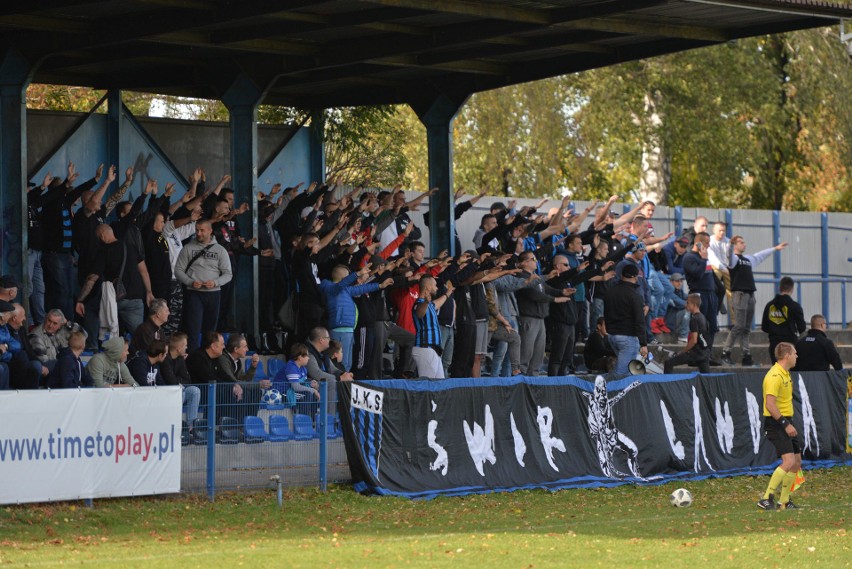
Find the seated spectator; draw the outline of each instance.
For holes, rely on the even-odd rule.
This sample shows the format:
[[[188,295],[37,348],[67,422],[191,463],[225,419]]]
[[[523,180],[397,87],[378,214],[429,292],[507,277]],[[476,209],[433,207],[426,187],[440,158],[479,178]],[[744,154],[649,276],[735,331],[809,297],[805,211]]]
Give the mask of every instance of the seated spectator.
[[[139,386],[130,372],[126,364],[129,348],[128,342],[120,336],[114,336],[103,342],[103,351],[94,355],[88,364],[87,368],[95,387],[120,387]]]
[[[686,343],[688,339],[689,321],[689,314],[686,310],[686,304],[687,294],[684,288],[685,279],[681,273],[675,273],[669,276],[672,286],[671,290],[664,299],[666,303],[665,323],[667,328],[676,333],[680,343]]]
[[[333,339],[329,341],[329,346],[327,353],[330,361],[333,367],[336,368],[335,375],[341,374],[345,372],[343,365],[343,347],[341,343]]]
[[[70,333],[66,347],[60,349],[54,367],[47,380],[47,386],[54,389],[63,388],[93,387],[93,381],[86,366],[81,361],[80,357],[85,348],[86,334],[79,330]]]
[[[144,351],[139,351],[128,361],[127,366],[135,381],[142,386],[155,386],[159,383],[164,385],[164,382],[158,380],[161,378],[160,365],[166,357],[168,349],[166,343],[161,340],[152,340]]]
[[[149,304],[149,315],[134,331],[130,347],[131,353],[134,354],[141,351],[146,351],[148,346],[155,340],[165,341],[166,339],[162,328],[168,321],[170,313],[167,301],[160,298],[156,298]]]
[[[72,333],[83,329],[76,323],[67,321],[61,310],[52,308],[47,314],[43,323],[38,325],[31,330],[28,336],[29,342],[36,357],[50,369],[54,361],[58,359],[60,351],[69,346],[68,342]]]
[[[671,374],[675,366],[684,365],[697,366],[700,373],[709,373],[710,350],[707,336],[709,332],[707,320],[700,310],[702,299],[700,295],[692,293],[687,297],[686,310],[690,313],[689,332],[687,343],[682,352],[668,359],[663,366],[666,374]]]
[[[216,331],[207,331],[202,336],[201,347],[190,354],[186,360],[186,366],[193,384],[200,385],[211,383],[217,383],[216,398],[220,416],[231,416],[241,423],[249,410],[242,404],[244,392],[242,385],[234,380],[230,372],[223,367],[220,357],[224,354],[225,343],[221,334]],[[202,399],[201,404],[206,405],[208,389],[201,390]]]
[[[243,387],[242,407],[246,415],[256,415],[258,410],[263,390],[271,387],[271,380],[263,379],[258,382],[253,381],[258,368],[259,355],[255,353],[250,359],[248,368],[244,367],[243,360],[247,357],[248,347],[246,338],[240,334],[234,334],[229,337],[224,353],[218,358],[221,368],[231,382],[235,382]]]
[[[341,370],[331,362],[327,353],[331,339],[327,329],[320,327],[312,329],[307,344],[305,344],[309,358],[306,365],[309,379],[317,382],[324,381],[328,382],[329,399],[327,408],[329,413],[335,413],[337,399],[336,395],[337,391],[336,381],[352,381],[353,373]]]
[[[284,395],[291,391],[296,402],[296,413],[313,416],[320,398],[317,380],[309,380],[307,367],[309,358],[307,345],[300,343],[296,343],[290,348],[289,359],[284,368],[277,373],[272,383],[272,387]]]
[[[10,355],[8,362],[10,377],[10,388],[15,389],[38,389],[42,380],[49,374],[49,369],[39,361],[31,347],[25,330],[26,318],[25,310],[21,304],[14,303],[12,314],[4,328],[6,329],[8,350],[4,355]]]
[[[14,312],[14,308],[9,302],[0,300],[0,390],[6,390],[10,389],[10,374],[9,363],[11,360],[11,354],[9,351],[9,339],[8,330],[5,325],[12,316]]]
[[[193,424],[198,415],[198,411],[201,398],[201,391],[197,386],[191,385],[192,381],[186,366],[187,335],[182,332],[176,332],[170,337],[166,355],[160,365],[160,371],[165,385],[181,385],[183,396],[182,402],[186,407],[186,419],[191,432]]]
[[[819,314],[812,316],[810,323],[811,328],[805,337],[798,340],[795,345],[798,356],[793,371],[828,371],[831,366],[836,370],[843,370],[843,364],[838,351],[832,340],[826,336],[827,325],[825,317]]]
[[[585,344],[584,351],[584,361],[587,368],[590,373],[601,372],[609,372],[614,368],[616,359],[616,354],[609,342],[606,326],[605,317],[599,317],[596,322],[596,328],[589,336]]]

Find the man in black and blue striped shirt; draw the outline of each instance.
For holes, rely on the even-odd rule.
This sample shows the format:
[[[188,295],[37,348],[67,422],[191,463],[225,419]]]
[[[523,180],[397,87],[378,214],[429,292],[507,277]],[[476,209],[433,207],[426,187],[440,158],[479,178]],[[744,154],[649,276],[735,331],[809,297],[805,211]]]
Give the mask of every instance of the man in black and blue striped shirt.
[[[438,379],[445,378],[441,357],[441,331],[438,319],[438,311],[451,295],[453,290],[452,282],[448,282],[446,286],[446,292],[437,296],[438,288],[435,278],[429,274],[420,278],[419,287],[419,295],[412,310],[415,327],[415,344],[412,355],[418,369],[418,376]]]

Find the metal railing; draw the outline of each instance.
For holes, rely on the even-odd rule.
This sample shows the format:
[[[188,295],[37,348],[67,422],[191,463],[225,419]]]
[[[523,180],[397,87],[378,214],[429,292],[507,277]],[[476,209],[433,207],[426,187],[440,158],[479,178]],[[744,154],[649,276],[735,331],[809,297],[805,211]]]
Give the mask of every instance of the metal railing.
[[[821,283],[823,286],[823,295],[828,295],[828,285],[835,283],[840,284],[841,304],[841,327],[845,329],[848,323],[847,316],[847,283],[849,279],[838,277],[829,277],[825,278],[819,277],[810,277],[796,276],[795,281],[797,285],[812,283]],[[762,284],[771,284],[776,285],[779,279],[755,278],[755,283]],[[796,300],[801,306],[802,302],[802,286],[796,286]],[[827,314],[824,315],[828,318]]]
[[[238,401],[232,390],[234,384],[202,384],[202,403],[199,407],[199,417],[192,426],[186,423],[182,439],[181,492],[206,492],[210,501],[215,500],[217,491],[253,488],[273,488],[279,480],[286,486],[315,486],[325,492],[329,481],[346,480],[350,476],[336,413],[329,413],[330,404],[335,406],[336,393],[329,394],[328,383],[319,382],[320,402],[311,404],[317,408],[306,415],[305,407],[297,403],[295,407],[284,402],[267,404],[261,400],[262,391],[256,381],[239,384],[243,387],[242,397]]]

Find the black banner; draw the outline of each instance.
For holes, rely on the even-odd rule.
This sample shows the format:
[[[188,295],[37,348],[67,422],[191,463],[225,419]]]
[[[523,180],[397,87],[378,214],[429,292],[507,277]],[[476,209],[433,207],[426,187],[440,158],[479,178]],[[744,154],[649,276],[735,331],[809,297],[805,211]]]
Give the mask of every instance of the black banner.
[[[746,374],[666,375],[635,376],[608,383],[602,378],[545,377],[339,382],[339,406],[350,467],[357,491],[414,497],[498,491],[537,487],[552,488],[607,486],[625,483],[657,483],[672,479],[759,473],[776,461],[774,449],[763,437],[762,384],[764,372]],[[794,423],[805,443],[804,458],[817,464],[852,460],[846,452],[846,375],[839,372],[794,373],[795,412]]]

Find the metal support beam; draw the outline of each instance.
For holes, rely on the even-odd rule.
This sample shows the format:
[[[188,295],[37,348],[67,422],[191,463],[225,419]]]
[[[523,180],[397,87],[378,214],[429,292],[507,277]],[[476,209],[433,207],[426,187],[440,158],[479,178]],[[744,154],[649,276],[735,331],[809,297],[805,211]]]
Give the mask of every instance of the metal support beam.
[[[0,271],[4,274],[11,274],[23,284],[23,288],[19,291],[20,299],[28,298],[30,291],[26,267],[28,241],[25,197],[27,185],[26,174],[27,149],[26,126],[26,89],[31,79],[32,67],[16,50],[9,49],[0,54],[0,147],[0,200],[2,216],[0,220]]]
[[[326,177],[326,170],[324,140],[325,118],[323,109],[313,109],[310,114],[309,139],[310,169],[310,180],[322,183]]]
[[[262,99],[264,91],[250,78],[244,74],[239,74],[221,99],[229,111],[232,184],[236,206],[244,202],[250,203],[251,222],[249,231],[245,231],[246,223],[241,224],[243,236],[247,239],[257,235],[258,223],[256,190],[258,170],[258,141],[256,117],[257,106]],[[232,306],[232,312],[238,306],[239,320],[231,315],[231,319],[242,331],[250,331],[257,336],[259,332],[258,293],[259,270],[257,257],[250,257],[251,268],[238,266],[247,264],[247,259],[238,257],[234,281],[235,300]]]
[[[108,161],[107,168],[112,165],[116,166],[118,172],[122,172],[127,166],[120,163],[121,154],[120,150],[121,128],[123,109],[120,90],[110,90],[107,95],[107,103],[108,107],[107,120],[107,145]]]
[[[452,122],[467,98],[463,97],[458,101],[453,100],[442,94],[427,103],[411,105],[426,128],[427,135],[429,178],[429,188],[438,188],[438,193],[431,197],[429,205],[430,215],[431,254],[435,257],[441,250],[448,250],[451,255],[455,255],[454,202],[453,173],[453,145]]]

